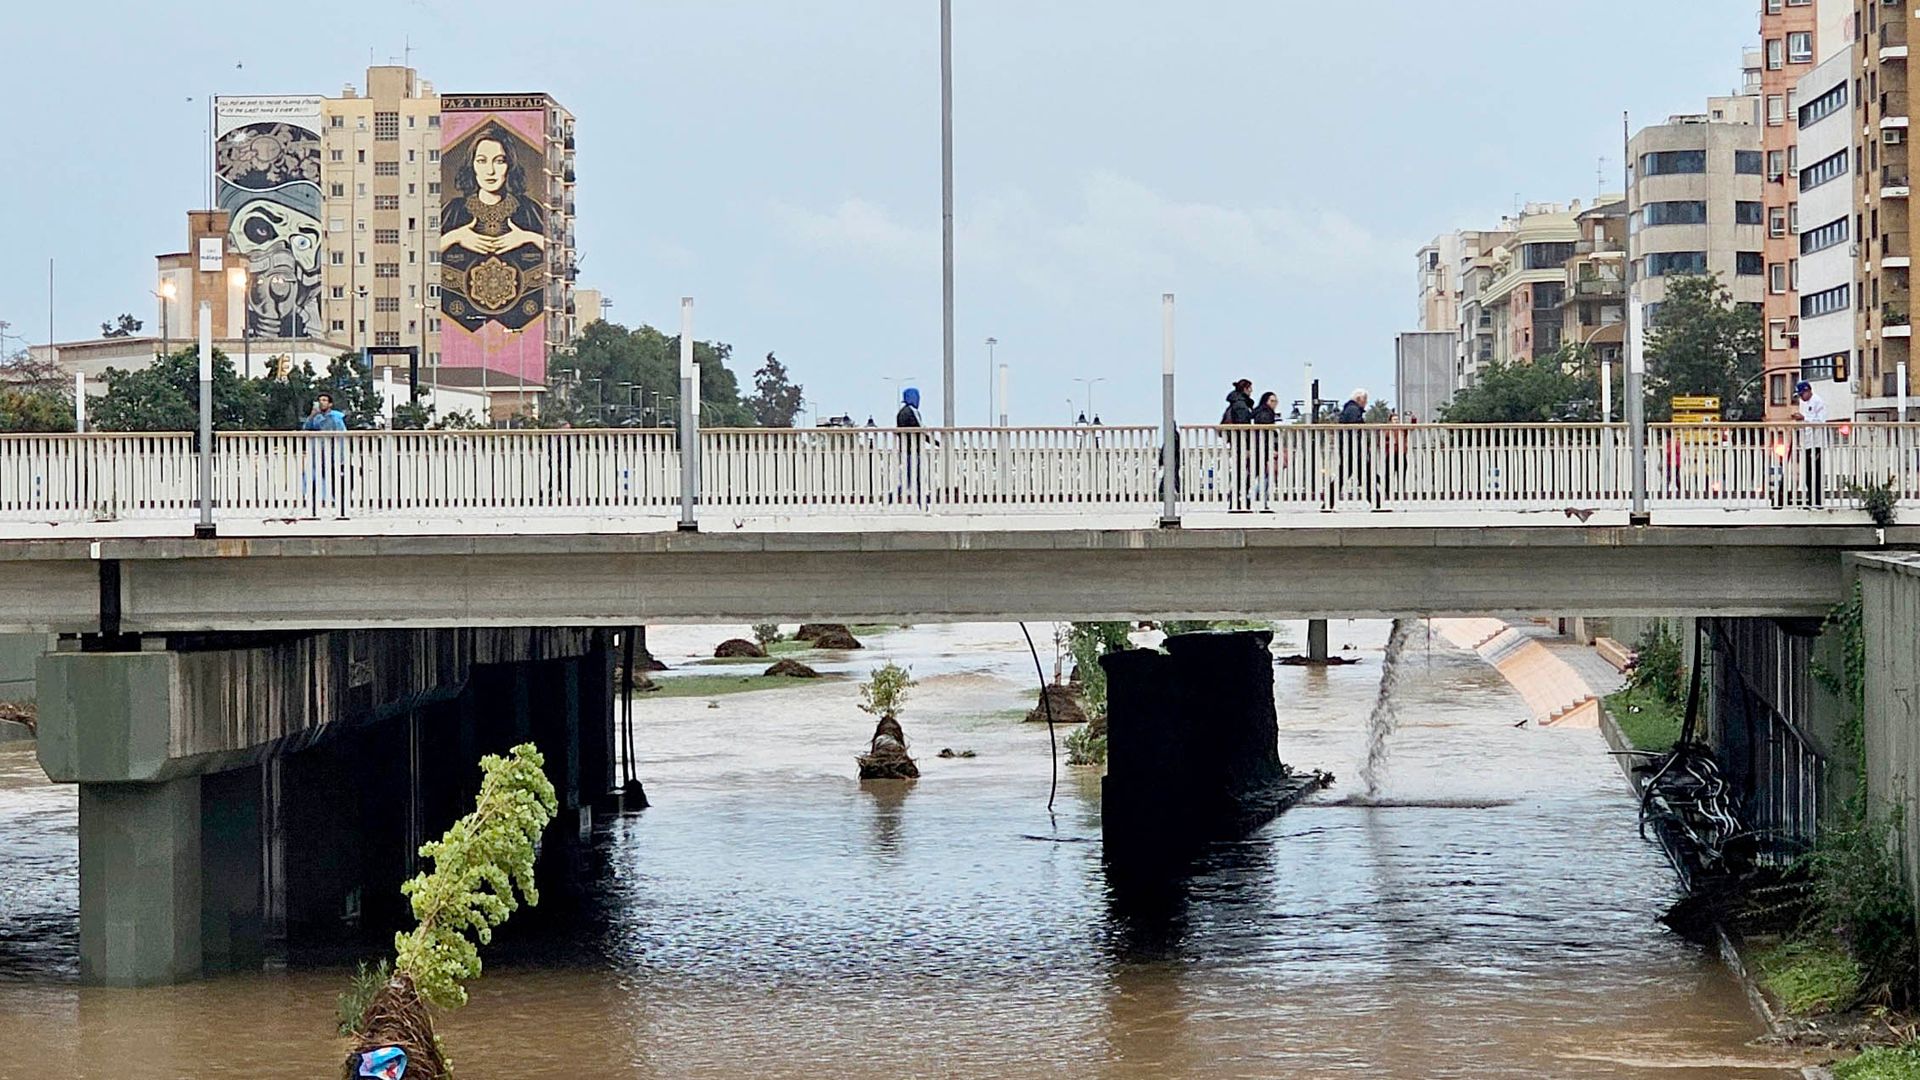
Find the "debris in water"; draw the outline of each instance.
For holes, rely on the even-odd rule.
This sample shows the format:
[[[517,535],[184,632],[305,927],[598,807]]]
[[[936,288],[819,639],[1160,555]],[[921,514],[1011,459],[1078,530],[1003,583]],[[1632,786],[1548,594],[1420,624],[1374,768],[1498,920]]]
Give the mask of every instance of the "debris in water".
[[[1367,758],[1361,770],[1366,795],[1369,799],[1377,795],[1387,759],[1387,741],[1397,727],[1397,703],[1395,697],[1400,672],[1399,668],[1402,654],[1416,624],[1414,618],[1394,618],[1383,656],[1381,681],[1375,704],[1369,718],[1369,740]]]

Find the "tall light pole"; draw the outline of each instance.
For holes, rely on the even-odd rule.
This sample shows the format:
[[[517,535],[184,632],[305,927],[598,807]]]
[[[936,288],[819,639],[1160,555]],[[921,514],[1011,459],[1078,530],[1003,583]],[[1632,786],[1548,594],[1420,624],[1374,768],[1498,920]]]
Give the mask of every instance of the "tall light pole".
[[[1630,235],[1624,275],[1628,300],[1628,316],[1624,402],[1625,418],[1629,426],[1631,489],[1630,524],[1643,525],[1648,524],[1647,500],[1645,399],[1643,385],[1645,368],[1644,347],[1644,307],[1633,297],[1634,271],[1634,254]],[[1626,189],[1631,207],[1633,199],[1633,179],[1629,116],[1623,112],[1623,135]]]
[[[993,382],[995,374],[994,350],[998,343],[996,337],[990,336],[985,339],[985,344],[989,351],[989,364],[988,368],[989,380],[989,393],[987,397],[988,411],[987,415],[986,426],[992,426],[994,422],[994,395]]]
[[[1175,294],[1167,293],[1162,297],[1163,331],[1163,367],[1162,468],[1163,512],[1160,524],[1164,528],[1179,527],[1179,522],[1176,491],[1179,475],[1179,462],[1175,442],[1177,434],[1175,415]]]
[[[243,377],[251,379],[251,358],[250,348],[251,326],[250,312],[247,302],[247,292],[250,274],[246,268],[234,267],[227,270],[231,294],[237,290],[241,302],[243,350]]]
[[[168,315],[169,303],[178,296],[177,285],[171,280],[163,280],[152,294],[160,300],[160,324],[162,343],[161,355],[166,355],[170,350],[170,341]]]
[[[943,241],[943,427],[955,427],[954,235],[952,82],[951,0],[940,0],[941,32],[942,235]]]
[[[1091,416],[1096,414],[1093,404],[1093,387],[1101,382],[1108,381],[1104,376],[1095,378],[1076,378],[1072,380],[1082,385],[1084,389],[1085,399],[1085,415]]]

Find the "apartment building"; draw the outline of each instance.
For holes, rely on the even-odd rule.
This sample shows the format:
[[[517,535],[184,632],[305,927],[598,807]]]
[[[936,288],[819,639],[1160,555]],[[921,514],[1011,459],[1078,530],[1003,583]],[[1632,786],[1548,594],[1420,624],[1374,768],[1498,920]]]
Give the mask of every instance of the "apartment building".
[[[1844,50],[1814,68],[1796,84],[1796,140],[1801,164],[1791,182],[1797,198],[1799,229],[1788,261],[1768,261],[1768,299],[1797,294],[1794,310],[1783,315],[1770,306],[1765,325],[1769,357],[1796,353],[1797,370],[1770,365],[1766,372],[1766,398],[1769,418],[1790,416],[1793,384],[1801,378],[1813,383],[1836,420],[1855,414],[1852,380],[1856,372],[1856,306],[1852,300],[1858,242],[1854,229],[1856,213],[1850,100],[1853,75],[1852,57]]]
[[[1789,210],[1783,206],[1770,215],[1765,206],[1761,127],[1746,122],[1712,120],[1710,114],[1672,116],[1667,123],[1642,129],[1629,140],[1629,255],[1632,266],[1630,301],[1641,306],[1646,326],[1656,325],[1669,276],[1711,274],[1732,292],[1735,302],[1761,309],[1766,296],[1765,238],[1790,236]]]
[[[1769,326],[1798,317],[1801,293],[1792,283],[1791,265],[1798,257],[1799,190],[1795,180],[1806,158],[1798,145],[1799,126],[1795,118],[1806,99],[1798,95],[1798,85],[1811,69],[1837,54],[1846,55],[1853,0],[1763,0],[1760,21],[1762,62],[1759,88],[1762,118],[1761,146],[1766,180],[1761,199],[1763,216],[1769,223],[1783,218],[1788,224],[1784,233],[1770,228],[1763,240],[1762,255],[1770,283],[1763,301],[1763,316]],[[1790,337],[1769,335],[1762,361],[1770,384],[1777,373],[1785,383],[1798,377],[1800,350]],[[1785,418],[1792,408],[1769,393],[1767,413],[1769,419]],[[1787,272],[1787,286],[1782,292],[1773,287],[1776,266]]]
[[[1417,267],[1419,298],[1416,327],[1421,332],[1451,331],[1458,325],[1460,293],[1460,252],[1469,233],[1455,232],[1439,236],[1417,253]]]
[[[1578,200],[1566,207],[1558,204],[1529,204],[1511,224],[1511,235],[1491,252],[1489,281],[1476,294],[1480,314],[1490,318],[1492,334],[1492,360],[1497,363],[1529,362],[1558,350],[1564,337],[1563,307],[1566,296],[1566,267],[1581,241]]]
[[[231,218],[229,246],[247,260],[247,322],[255,334],[288,338],[323,337],[362,348],[417,348],[424,371],[437,380],[441,368],[481,368],[494,382],[542,383],[551,353],[565,349],[576,337],[574,117],[546,94],[441,95],[410,66],[368,67],[364,89],[348,84],[339,96],[219,97],[214,108],[216,206]],[[521,240],[507,251],[478,251],[458,238],[473,232]],[[448,213],[461,220],[443,231]]]
[[[1916,384],[1911,362],[1909,201],[1911,195],[1908,50],[1916,9],[1911,0],[1854,0],[1853,14],[1858,35],[1853,49],[1852,103],[1854,226],[1856,249],[1852,297],[1838,290],[1824,303],[1850,303],[1855,315],[1855,355],[1859,365],[1857,414],[1864,418],[1893,419],[1900,391],[1899,372],[1907,371],[1906,393],[1911,399]]]
[[[1562,305],[1562,340],[1591,350],[1596,358],[1619,364],[1625,345],[1626,303],[1625,269],[1627,233],[1627,201],[1616,196],[1602,196],[1593,207],[1579,213],[1574,220],[1581,236],[1566,264]]]

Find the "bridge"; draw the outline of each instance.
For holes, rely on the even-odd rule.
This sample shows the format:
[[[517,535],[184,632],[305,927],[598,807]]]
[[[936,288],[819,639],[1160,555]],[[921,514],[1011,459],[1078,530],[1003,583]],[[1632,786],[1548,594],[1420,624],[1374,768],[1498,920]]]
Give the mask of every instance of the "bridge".
[[[674,431],[221,433],[203,449],[184,434],[0,437],[0,629],[61,635],[40,663],[40,758],[50,778],[80,785],[81,967],[85,980],[123,985],[173,981],[253,959],[269,936],[337,940],[344,918],[376,924],[419,845],[457,814],[475,757],[530,738],[545,750],[566,814],[552,849],[582,842],[615,777],[614,634],[646,623],[1274,617],[1479,613],[1595,613],[1818,617],[1845,594],[1848,575],[1874,576],[1867,613],[1883,648],[1910,642],[1915,577],[1898,549],[1920,549],[1920,526],[1876,524],[1871,512],[1920,510],[1920,425],[1840,425],[1815,433],[1765,425],[1654,426],[1637,461],[1620,425],[1178,428],[1174,484],[1165,485],[1159,430],[1142,427],[706,431],[685,454]]]

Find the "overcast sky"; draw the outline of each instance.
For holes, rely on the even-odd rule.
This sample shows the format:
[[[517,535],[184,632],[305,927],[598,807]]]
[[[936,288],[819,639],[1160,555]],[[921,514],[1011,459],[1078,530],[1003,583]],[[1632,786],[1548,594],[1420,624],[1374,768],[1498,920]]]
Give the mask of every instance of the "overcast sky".
[[[1757,0],[1616,0],[1318,3],[1294,0],[955,0],[959,421],[987,418],[987,336],[1012,369],[1014,423],[1063,423],[1095,377],[1095,407],[1109,423],[1158,417],[1160,293],[1178,293],[1182,419],[1211,422],[1233,376],[1296,399],[1307,360],[1342,397],[1358,383],[1391,397],[1391,339],[1415,320],[1414,251],[1437,232],[1492,223],[1518,201],[1592,200],[1604,156],[1608,191],[1620,189],[1620,112],[1654,123],[1736,86],[1741,48],[1757,35]],[[47,336],[47,259],[57,258],[56,335],[82,338],[121,310],[153,322],[153,255],[184,247],[184,211],[203,202],[208,93],[337,93],[370,62],[411,62],[443,92],[550,91],[578,116],[580,284],[605,290],[616,322],[674,324],[681,294],[698,298],[698,336],[732,342],[742,381],[769,349],[786,362],[820,413],[891,414],[890,376],[914,376],[937,419],[941,368],[937,0],[621,0],[553,5],[431,0],[335,0],[323,8],[216,0],[187,5],[119,1],[10,8],[0,78],[10,110],[1,182],[9,240],[0,270],[0,318],[37,343]]]

